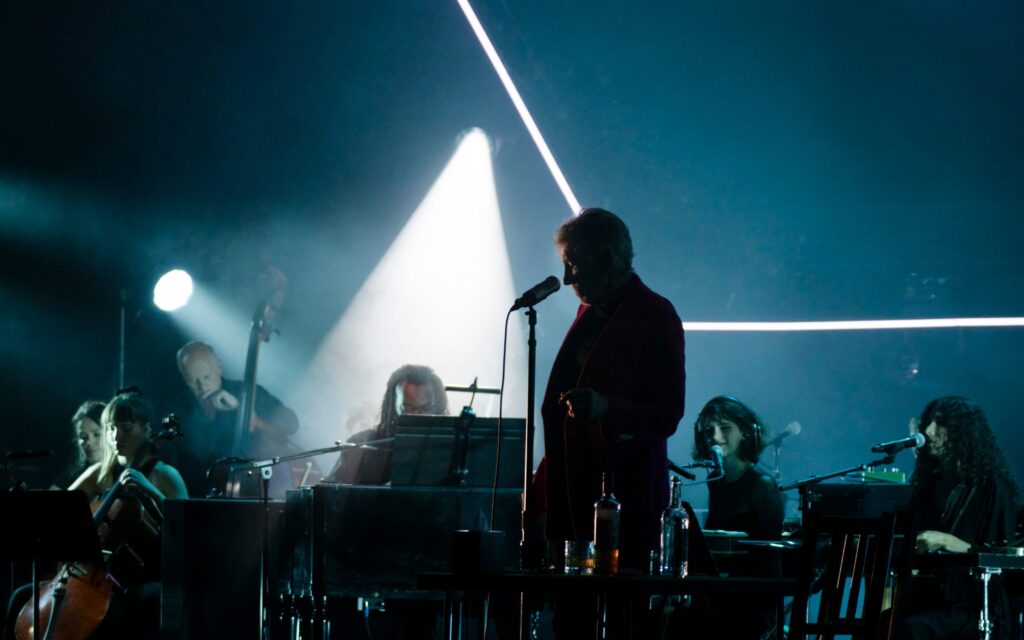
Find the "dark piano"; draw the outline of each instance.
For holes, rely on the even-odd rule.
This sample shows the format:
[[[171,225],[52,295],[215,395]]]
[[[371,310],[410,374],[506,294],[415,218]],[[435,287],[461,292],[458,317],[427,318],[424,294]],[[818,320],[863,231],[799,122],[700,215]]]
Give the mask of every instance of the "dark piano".
[[[455,531],[504,531],[504,536],[488,537],[488,558],[492,567],[516,568],[519,555],[524,420],[506,418],[501,430],[502,456],[492,520],[492,483],[495,478],[495,446],[499,436],[495,419],[430,416],[402,416],[398,422],[391,460],[391,486],[320,484],[287,493],[282,544],[285,565],[283,589],[295,604],[300,618],[318,628],[335,602],[361,598],[378,601],[441,599],[442,593],[419,590],[415,582],[419,573],[453,571]]]
[[[505,550],[508,561],[513,567],[518,558],[521,500],[519,491],[506,489],[498,490],[494,523],[488,523],[491,503],[491,490],[470,488],[403,488],[322,484],[287,493],[285,509],[284,539],[290,562],[290,590],[295,597],[422,597],[416,589],[417,573],[451,571],[454,532],[459,529],[480,531],[488,528],[505,532]]]

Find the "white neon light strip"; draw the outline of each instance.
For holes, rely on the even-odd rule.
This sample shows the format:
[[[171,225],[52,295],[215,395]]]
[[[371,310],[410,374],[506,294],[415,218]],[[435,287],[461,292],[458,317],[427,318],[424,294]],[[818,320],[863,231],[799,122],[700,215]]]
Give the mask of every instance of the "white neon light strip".
[[[720,332],[765,332],[830,331],[887,330],[914,329],[965,328],[1024,327],[1024,317],[995,317],[989,318],[980,317],[976,318],[909,319],[901,320],[870,320],[824,321],[770,322],[683,322],[685,331]]]
[[[745,332],[823,331],[878,330],[909,329],[987,327],[1024,327],[1024,318],[959,318],[937,319],[883,320],[796,322],[685,322],[684,327],[687,331]],[[501,59],[468,0],[456,0],[505,88],[570,208],[573,214],[578,214],[581,207]]]
[[[574,215],[578,214],[581,207],[537,126],[492,43],[472,8],[467,0],[457,0],[459,5],[503,84],[554,179]]]

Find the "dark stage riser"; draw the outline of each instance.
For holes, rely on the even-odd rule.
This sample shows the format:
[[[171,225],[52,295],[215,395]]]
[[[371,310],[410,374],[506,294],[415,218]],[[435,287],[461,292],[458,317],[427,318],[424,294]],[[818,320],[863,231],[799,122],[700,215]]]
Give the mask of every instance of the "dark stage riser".
[[[376,596],[388,598],[412,598],[437,596],[416,591],[416,577],[418,573],[452,570],[454,532],[459,529],[480,530],[489,526],[491,490],[467,488],[403,488],[333,485],[318,485],[289,493],[287,498],[284,548],[290,550],[285,561],[289,566],[292,593],[297,597],[343,597]],[[520,533],[521,492],[513,489],[498,490],[493,529],[505,532],[504,542],[497,551],[501,565],[511,568],[517,564]]]
[[[290,617],[292,611],[279,608],[279,602],[294,602],[308,624],[314,618],[331,617],[331,610],[348,610],[356,598],[380,599],[388,602],[428,600],[440,605],[441,593],[416,589],[418,573],[452,571],[456,529],[479,530],[490,523],[491,490],[467,488],[397,488],[324,484],[289,492],[285,502],[272,500],[269,532],[272,620]],[[162,637],[168,640],[196,640],[259,637],[262,505],[258,500],[167,500],[163,533],[163,564]],[[503,488],[498,492],[494,528],[505,532],[504,538],[490,538],[490,564],[513,569],[518,562],[521,491]],[[275,626],[274,638],[289,626],[289,620]]]
[[[260,638],[260,581],[262,504],[255,500],[228,500],[194,499],[190,500],[169,500],[164,503],[165,519],[163,531],[163,585],[161,635],[166,640],[222,640],[226,638]],[[279,590],[277,576],[280,522],[284,509],[284,501],[270,501],[270,569],[276,603]]]

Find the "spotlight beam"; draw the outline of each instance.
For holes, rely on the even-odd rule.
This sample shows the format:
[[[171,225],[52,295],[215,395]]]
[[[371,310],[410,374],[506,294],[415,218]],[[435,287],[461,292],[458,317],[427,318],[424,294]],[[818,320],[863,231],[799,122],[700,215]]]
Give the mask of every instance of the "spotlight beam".
[[[495,48],[471,6],[468,0],[456,0],[500,79],[528,131],[571,210],[572,214],[577,215],[581,207],[534,120]]]
[[[390,372],[407,363],[429,365],[446,382],[478,378],[489,386],[499,382],[504,310],[516,296],[493,175],[490,144],[484,133],[475,128],[463,135],[453,155],[328,335],[322,341],[305,374],[297,380],[295,405],[304,406],[304,420],[318,427],[305,431],[306,440],[317,436],[320,442],[338,440],[340,428],[350,432],[373,427]],[[526,406],[522,386],[511,379],[505,390],[506,406]],[[510,345],[509,371],[521,365],[523,352]],[[521,335],[519,314],[509,319],[511,335]],[[478,415],[486,415],[491,408],[477,406]]]
[[[973,318],[950,318],[928,319],[824,321],[768,322],[683,322],[685,331],[712,332],[791,332],[836,331],[891,330],[960,328],[991,328],[1024,327],[1024,317],[977,317]]]

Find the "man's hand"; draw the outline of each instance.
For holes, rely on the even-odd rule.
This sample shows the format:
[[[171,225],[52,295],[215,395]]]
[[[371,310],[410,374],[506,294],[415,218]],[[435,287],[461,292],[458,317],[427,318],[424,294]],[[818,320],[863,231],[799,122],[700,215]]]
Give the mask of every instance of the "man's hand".
[[[254,414],[250,424],[250,432],[255,433],[259,432],[266,435],[277,434],[276,430],[271,424]]]
[[[917,536],[916,541],[917,550],[923,552],[944,551],[958,553],[967,553],[970,549],[970,544],[948,533],[930,530],[920,532]]]
[[[567,390],[560,394],[559,401],[567,406],[568,415],[575,419],[585,421],[595,421],[603,419],[608,414],[608,401],[604,396],[589,388]]]
[[[205,399],[208,405],[214,409],[220,411],[231,411],[236,410],[239,406],[239,400],[233,395],[225,389],[220,389],[209,396]]]

